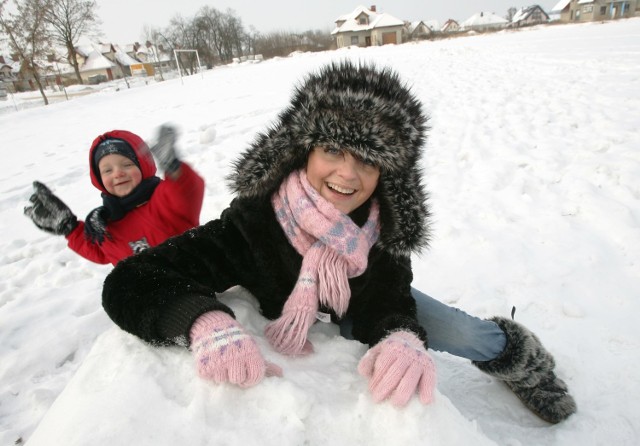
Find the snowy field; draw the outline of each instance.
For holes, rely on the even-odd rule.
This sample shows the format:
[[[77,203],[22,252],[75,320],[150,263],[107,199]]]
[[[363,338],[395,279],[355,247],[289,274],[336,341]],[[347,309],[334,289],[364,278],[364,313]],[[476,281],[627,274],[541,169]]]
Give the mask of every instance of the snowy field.
[[[348,445],[638,445],[640,440],[640,266],[640,18],[617,22],[545,27],[416,44],[342,50],[217,68],[200,75],[132,88],[110,88],[50,105],[15,111],[11,100],[0,104],[0,139],[5,164],[0,186],[0,444],[57,445]],[[393,66],[414,89],[431,116],[431,130],[423,163],[434,216],[432,249],[414,258],[415,287],[477,316],[507,315],[516,306],[516,319],[536,332],[557,360],[559,375],[566,380],[578,404],[578,414],[552,427],[529,413],[507,389],[460,358],[435,352],[439,382],[435,403],[423,407],[416,398],[403,410],[372,402],[356,366],[367,347],[338,337],[336,327],[317,323],[310,334],[317,354],[301,359],[290,359],[273,352],[261,334],[266,321],[257,313],[254,299],[235,288],[224,296],[246,327],[255,333],[266,357],[284,368],[284,378],[270,378],[248,390],[210,384],[197,377],[190,352],[176,348],[155,349],[116,328],[101,308],[101,283],[112,267],[92,264],[69,251],[63,239],[40,232],[22,213],[35,178],[47,184],[82,218],[101,201],[88,176],[87,154],[92,138],[110,129],[129,129],[150,140],[157,126],[168,121],[180,127],[180,152],[208,181],[201,221],[216,218],[232,198],[223,181],[232,161],[286,104],[293,86],[304,74],[332,60],[347,58]]]

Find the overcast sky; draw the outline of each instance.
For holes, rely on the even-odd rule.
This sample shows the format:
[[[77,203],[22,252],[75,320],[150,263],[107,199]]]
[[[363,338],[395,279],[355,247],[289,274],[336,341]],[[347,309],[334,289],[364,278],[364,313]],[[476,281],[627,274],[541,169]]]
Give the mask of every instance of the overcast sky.
[[[520,0],[398,0],[383,2],[363,2],[356,0],[318,0],[312,1],[290,0],[137,0],[98,0],[98,14],[103,23],[101,27],[105,40],[123,44],[143,40],[143,25],[159,28],[165,28],[176,14],[188,18],[192,17],[204,4],[224,12],[229,8],[234,10],[247,31],[251,25],[261,32],[281,30],[294,31],[304,31],[312,29],[333,30],[335,18],[352,11],[360,4],[367,6],[376,3],[378,12],[386,12],[400,19],[409,21],[437,19],[442,25],[449,17],[462,22],[479,11],[492,12],[504,17],[510,6],[518,8],[532,4],[538,4],[548,12],[556,4],[558,0],[545,0],[535,3],[527,2],[520,4]]]

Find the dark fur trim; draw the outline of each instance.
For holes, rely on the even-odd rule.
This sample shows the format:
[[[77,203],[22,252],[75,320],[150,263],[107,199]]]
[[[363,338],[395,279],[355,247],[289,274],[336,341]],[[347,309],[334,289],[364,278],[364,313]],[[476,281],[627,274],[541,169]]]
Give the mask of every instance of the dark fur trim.
[[[551,354],[545,350],[538,338],[525,327],[507,318],[496,317],[491,319],[505,332],[507,339],[507,344],[502,354],[494,360],[483,362],[473,362],[479,369],[505,382],[508,386],[528,408],[541,418],[550,423],[557,423],[567,418],[577,410],[575,400],[568,393],[567,385],[552,372],[555,367],[555,362]]]
[[[295,90],[290,106],[281,113],[276,123],[265,133],[261,133],[247,151],[235,162],[234,171],[228,178],[231,189],[241,197],[271,196],[286,176],[305,165],[309,151],[318,145],[346,149],[359,158],[371,160],[381,168],[380,184],[376,192],[381,204],[381,234],[378,245],[393,255],[407,255],[412,251],[418,251],[428,244],[428,219],[427,195],[422,184],[419,163],[425,138],[427,117],[423,114],[420,102],[390,69],[378,69],[372,66],[356,65],[346,62],[332,64],[311,75]]]

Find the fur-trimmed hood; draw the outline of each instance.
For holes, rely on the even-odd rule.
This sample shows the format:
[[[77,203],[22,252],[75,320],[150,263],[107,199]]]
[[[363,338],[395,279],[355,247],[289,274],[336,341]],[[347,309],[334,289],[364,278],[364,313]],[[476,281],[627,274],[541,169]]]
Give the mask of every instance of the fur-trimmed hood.
[[[234,172],[228,177],[231,189],[241,197],[270,196],[291,172],[304,166],[309,153],[314,147],[322,146],[348,150],[357,157],[374,161],[381,169],[379,184],[375,194],[380,203],[381,232],[378,245],[394,255],[409,255],[411,251],[418,251],[428,244],[428,209],[426,203],[427,195],[422,184],[419,163],[425,138],[427,117],[422,112],[421,104],[391,69],[362,64],[358,65],[346,61],[331,64],[308,76],[295,90],[291,102],[268,131],[259,134],[253,144],[234,164]]]

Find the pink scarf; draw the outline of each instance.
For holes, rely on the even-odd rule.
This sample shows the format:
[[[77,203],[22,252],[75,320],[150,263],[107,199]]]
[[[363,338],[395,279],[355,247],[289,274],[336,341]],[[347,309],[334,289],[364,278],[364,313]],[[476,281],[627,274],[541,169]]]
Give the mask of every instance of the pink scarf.
[[[284,354],[295,355],[310,352],[311,346],[307,341],[307,333],[315,318],[320,304],[330,307],[340,316],[344,315],[348,307],[350,296],[349,278],[359,276],[366,270],[369,252],[379,235],[379,207],[376,201],[372,202],[369,218],[361,229],[347,216],[323,198],[309,183],[304,169],[288,175],[272,198],[272,204],[277,218],[289,241],[303,258],[301,269],[296,283],[284,306],[281,317],[267,325],[265,334],[275,349]]]

